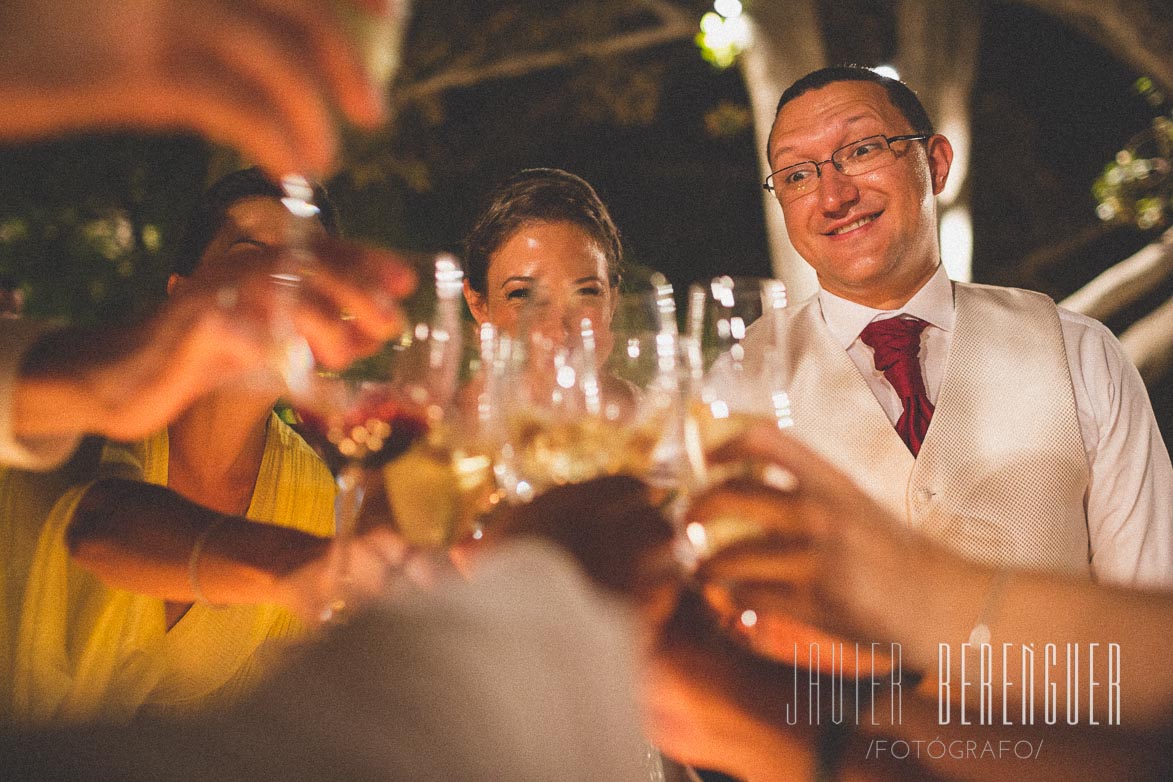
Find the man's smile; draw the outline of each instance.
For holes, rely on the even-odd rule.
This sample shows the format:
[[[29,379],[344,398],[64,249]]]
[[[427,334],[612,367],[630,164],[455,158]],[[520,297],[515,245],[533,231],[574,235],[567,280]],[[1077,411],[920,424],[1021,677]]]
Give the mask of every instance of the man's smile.
[[[834,237],[843,235],[856,230],[870,223],[879,217],[882,212],[879,212],[858,217],[849,222],[836,226],[830,230],[825,232],[824,235]]]

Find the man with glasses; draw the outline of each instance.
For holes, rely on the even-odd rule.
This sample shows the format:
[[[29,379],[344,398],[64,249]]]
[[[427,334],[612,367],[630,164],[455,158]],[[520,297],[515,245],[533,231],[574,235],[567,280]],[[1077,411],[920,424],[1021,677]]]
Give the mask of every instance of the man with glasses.
[[[1111,333],[1098,322],[1057,308],[1047,296],[1027,291],[950,282],[941,264],[935,197],[944,188],[954,154],[947,138],[937,134],[916,96],[902,83],[859,67],[832,67],[806,75],[783,93],[766,150],[773,172],[763,185],[779,199],[792,244],[817,272],[820,290],[810,301],[798,305],[789,324],[795,433],[852,474],[856,481],[908,523],[970,557],[997,565],[1091,574],[1100,581],[1165,587],[1173,583],[1173,470],[1142,381]]]

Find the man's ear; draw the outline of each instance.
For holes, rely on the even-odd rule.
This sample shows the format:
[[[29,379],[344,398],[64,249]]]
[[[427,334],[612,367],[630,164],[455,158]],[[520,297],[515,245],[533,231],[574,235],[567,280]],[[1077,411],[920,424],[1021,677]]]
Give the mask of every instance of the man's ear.
[[[465,300],[474,319],[479,326],[488,320],[488,309],[487,296],[483,295],[472,288],[468,279],[465,279],[463,285],[463,292]]]
[[[945,136],[937,134],[926,140],[927,155],[934,195],[939,195],[944,189],[948,176],[953,158],[953,152],[951,144]]]
[[[172,273],[169,277],[167,282],[166,289],[168,296],[173,296],[177,287],[186,279],[177,273]]]

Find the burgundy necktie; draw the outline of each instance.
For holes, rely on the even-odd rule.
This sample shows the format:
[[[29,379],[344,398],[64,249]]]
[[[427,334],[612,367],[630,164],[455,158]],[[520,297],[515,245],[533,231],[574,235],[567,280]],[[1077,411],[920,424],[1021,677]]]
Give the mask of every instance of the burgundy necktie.
[[[927,396],[919,364],[920,335],[928,324],[919,318],[897,317],[868,323],[860,335],[860,339],[874,350],[874,363],[877,370],[882,372],[902,401],[903,411],[894,428],[905,442],[914,456],[918,454],[934,410]]]

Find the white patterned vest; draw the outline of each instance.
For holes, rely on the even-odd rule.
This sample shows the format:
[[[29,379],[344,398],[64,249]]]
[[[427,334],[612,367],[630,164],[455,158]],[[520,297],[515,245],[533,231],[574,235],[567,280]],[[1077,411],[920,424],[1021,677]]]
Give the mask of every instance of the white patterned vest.
[[[956,310],[955,331],[935,411],[919,456],[914,458],[893,427],[850,357],[834,340],[822,318],[817,297],[800,306],[789,320],[791,385],[795,424],[792,432],[852,475],[859,485],[911,525],[967,557],[989,564],[1081,574],[1089,573],[1089,541],[1084,503],[1088,471],[1058,314],[1054,303],[1042,293],[954,282]]]

